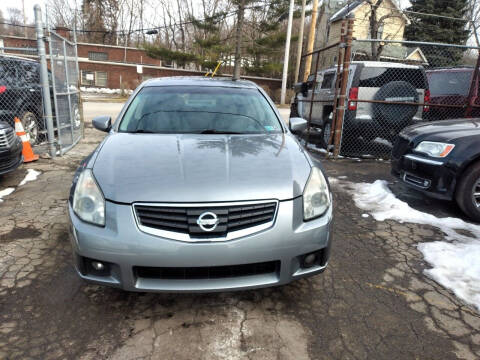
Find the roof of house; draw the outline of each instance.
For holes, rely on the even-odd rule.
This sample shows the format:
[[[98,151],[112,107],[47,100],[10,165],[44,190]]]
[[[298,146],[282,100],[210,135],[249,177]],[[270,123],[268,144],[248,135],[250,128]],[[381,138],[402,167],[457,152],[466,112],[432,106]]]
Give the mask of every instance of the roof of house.
[[[349,2],[345,6],[330,17],[329,22],[333,22],[344,19],[346,17],[356,11],[359,7],[365,3],[365,0],[356,0]],[[410,21],[406,15],[402,12],[400,7],[399,7],[395,1],[390,2],[393,4],[398,11],[402,13],[402,15],[407,22],[408,24]]]
[[[351,2],[350,2],[330,17],[329,22],[333,22],[344,18],[361,5],[363,4],[364,0],[356,0]]]
[[[409,47],[401,45],[387,45],[383,47],[381,54],[381,58],[387,59],[404,60],[408,59],[413,53],[418,52],[423,61],[424,64],[428,63],[428,60],[423,53],[419,47]],[[371,47],[370,43],[359,42],[355,42],[353,46],[353,52],[367,54],[371,53]]]

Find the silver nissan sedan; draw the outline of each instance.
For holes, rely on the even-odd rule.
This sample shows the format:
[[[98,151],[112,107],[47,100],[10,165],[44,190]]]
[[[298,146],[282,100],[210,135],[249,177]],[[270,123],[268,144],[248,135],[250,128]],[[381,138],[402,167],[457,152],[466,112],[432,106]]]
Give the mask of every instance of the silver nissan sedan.
[[[240,290],[280,285],[322,272],[327,266],[331,245],[332,197],[327,179],[320,165],[313,160],[291,134],[306,130],[306,120],[298,118],[290,118],[289,129],[284,125],[274,104],[265,92],[253,82],[220,78],[176,77],[149,80],[140,85],[125,105],[114,123],[106,116],[93,118],[93,127],[109,133],[95,151],[84,160],[74,176],[69,201],[69,216],[71,224],[71,237],[76,269],[80,277],[88,281],[132,291],[173,292],[202,292]]]

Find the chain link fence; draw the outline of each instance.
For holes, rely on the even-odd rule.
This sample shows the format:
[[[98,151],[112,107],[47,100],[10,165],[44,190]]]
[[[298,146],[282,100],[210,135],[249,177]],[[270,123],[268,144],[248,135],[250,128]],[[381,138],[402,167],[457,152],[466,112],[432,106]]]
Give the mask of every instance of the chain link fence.
[[[406,126],[431,121],[480,116],[479,82],[478,78],[479,60],[479,47],[404,41],[374,40],[370,39],[362,40],[349,38],[344,30],[341,42],[314,52],[314,70],[307,81],[295,85],[296,95],[291,107],[291,116],[300,116],[308,121],[309,127],[303,138],[312,146],[328,151],[335,149],[335,155],[357,157],[390,158],[390,153],[397,136]]]
[[[40,52],[39,41],[30,41],[31,47],[12,47],[4,46],[4,41],[0,42],[0,121],[5,121],[13,127],[16,116],[20,119],[34,149],[38,153],[50,152],[52,156],[64,153],[70,149],[83,137],[83,118],[79,82],[79,76],[76,45],[50,30],[47,42],[41,35],[42,43],[47,45],[49,55],[45,55],[45,46]],[[51,117],[53,124],[49,127],[47,108],[51,106]],[[47,82],[42,83],[41,71],[46,71]],[[42,58],[49,68],[42,69]],[[44,96],[47,88],[49,94]],[[48,105],[44,100],[49,99]],[[42,31],[44,26],[40,23]],[[35,31],[29,27],[29,31]]]
[[[16,117],[20,119],[27,134],[29,135],[31,144],[38,146],[46,143],[47,139],[46,132],[46,125],[44,120],[44,116],[42,94],[42,88],[40,84],[40,72],[39,63],[34,59],[36,52],[36,48],[14,48],[2,47],[0,50],[0,120],[6,122],[14,128],[14,121]]]
[[[81,139],[83,130],[83,126],[81,110],[82,108],[79,87],[79,77],[75,44],[70,42],[51,30],[50,35],[50,52],[52,79],[52,85],[54,105],[54,111],[55,125],[57,129],[57,139],[61,154],[65,153]]]
[[[348,101],[343,122],[341,149],[341,155],[382,158],[389,158],[392,147],[398,134],[407,126],[429,121],[454,119],[480,115],[480,108],[476,107],[478,95],[478,82],[475,67],[478,57],[478,49],[474,47],[417,42],[397,41],[354,40],[352,44],[351,73],[347,95]]]

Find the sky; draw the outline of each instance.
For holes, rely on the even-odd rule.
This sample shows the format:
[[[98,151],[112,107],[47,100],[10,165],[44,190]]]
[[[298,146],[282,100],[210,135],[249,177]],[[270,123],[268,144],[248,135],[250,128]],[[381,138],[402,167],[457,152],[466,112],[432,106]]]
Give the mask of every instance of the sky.
[[[32,23],[34,21],[34,17],[33,8],[35,4],[41,5],[43,13],[45,10],[45,6],[46,0],[23,0],[25,4],[25,10],[28,22]],[[21,11],[22,5],[22,0],[0,0],[0,9],[6,17],[7,12],[7,8],[12,7],[18,7]],[[410,4],[408,0],[398,0],[402,8],[407,8]]]
[[[39,4],[42,8],[42,12],[46,11],[45,10],[45,0],[23,0],[25,4],[25,11],[28,23],[33,23],[34,19],[34,15],[33,8],[35,4]],[[4,17],[7,17],[7,8],[14,7],[18,8],[22,11],[22,0],[0,0],[0,9],[3,13]]]

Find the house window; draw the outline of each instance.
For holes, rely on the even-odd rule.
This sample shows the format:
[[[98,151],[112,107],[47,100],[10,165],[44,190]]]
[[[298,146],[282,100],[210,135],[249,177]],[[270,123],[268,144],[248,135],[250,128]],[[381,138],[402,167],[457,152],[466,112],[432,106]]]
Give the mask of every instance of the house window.
[[[106,87],[108,78],[107,72],[101,71],[88,71],[82,70],[81,73],[81,84],[89,86]]]
[[[378,28],[377,37],[377,39],[383,39],[384,25],[385,24],[381,23]]]
[[[88,55],[89,60],[98,61],[104,61],[108,60],[108,54],[105,52],[90,52],[89,50]]]
[[[95,86],[102,87],[106,87],[107,85],[107,72],[100,71],[96,71],[98,72],[95,72]]]
[[[95,75],[96,74],[92,71],[88,71],[82,70],[81,73],[81,84],[90,86],[94,85]]]

